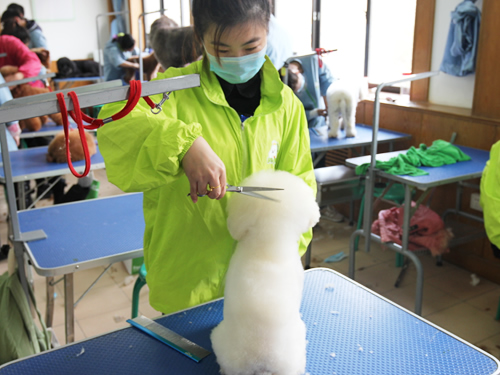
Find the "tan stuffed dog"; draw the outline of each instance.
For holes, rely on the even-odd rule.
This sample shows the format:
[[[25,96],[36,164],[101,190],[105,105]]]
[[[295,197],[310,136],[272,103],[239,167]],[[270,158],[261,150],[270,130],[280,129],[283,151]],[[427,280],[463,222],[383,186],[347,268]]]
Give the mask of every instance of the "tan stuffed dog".
[[[62,163],[67,163],[66,148],[64,132],[59,132],[50,143],[48,147],[48,153],[45,159],[49,162]],[[78,130],[72,128],[69,132],[69,142],[71,161],[74,162],[84,160],[84,153]],[[95,138],[90,132],[85,132],[85,140],[87,144],[90,157],[96,153],[96,143]]]
[[[47,121],[49,117],[58,125],[62,125],[62,117],[60,113],[56,113],[46,116],[41,116],[23,120],[19,120],[19,126],[23,129],[27,129],[31,131],[38,131]],[[51,91],[47,88],[32,87],[28,84],[17,85],[12,91],[13,98],[19,98],[34,95],[46,93]]]

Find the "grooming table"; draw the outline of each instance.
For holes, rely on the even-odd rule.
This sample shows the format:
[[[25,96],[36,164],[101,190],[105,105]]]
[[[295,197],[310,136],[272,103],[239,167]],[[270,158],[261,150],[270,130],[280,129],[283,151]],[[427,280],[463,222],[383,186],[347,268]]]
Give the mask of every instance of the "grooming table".
[[[339,138],[328,138],[328,127],[312,128],[309,129],[311,151],[324,153],[331,150],[345,149],[350,148],[370,146],[372,141],[373,131],[371,126],[360,124],[356,124],[356,129],[357,133],[356,137],[345,137],[345,130],[340,130],[339,133],[340,134]],[[377,138],[379,143],[389,143],[392,152],[394,142],[403,140],[410,139],[412,135],[384,129],[379,129]],[[315,165],[317,162],[315,159]]]
[[[74,337],[74,318],[73,273],[82,270],[92,268],[142,256],[143,246],[144,221],[142,203],[142,193],[134,193],[104,198],[87,200],[22,211],[18,212],[21,232],[43,230],[48,238],[24,243],[24,247],[36,272],[52,281],[54,276],[64,275],[66,337],[68,342],[72,342]],[[53,283],[47,282],[47,306],[47,325],[51,325],[53,309]]]
[[[491,375],[500,373],[498,360],[479,349],[380,296],[348,278],[332,270],[318,268],[305,272],[305,285],[301,309],[303,319],[307,326],[307,373],[313,375],[365,375],[369,374],[392,375],[412,374],[443,375]],[[197,363],[135,328],[129,327],[6,364],[0,368],[0,375],[19,374],[139,374],[208,374],[220,374],[214,353]],[[212,350],[209,336],[212,329],[222,320],[223,299],[215,301],[167,316],[160,317],[156,321],[207,349]]]
[[[104,77],[96,76],[93,76],[89,77],[84,77],[62,78],[54,78],[53,81],[54,82],[55,90],[58,90],[72,87],[73,84],[79,82],[91,81],[92,82],[99,82],[104,79],[102,78]],[[60,86],[61,82],[66,82],[66,84],[61,87]]]
[[[405,207],[410,207],[411,201],[411,188],[415,187],[421,190],[426,191],[431,188],[442,185],[459,182],[480,177],[489,158],[489,151],[481,150],[473,148],[461,146],[457,146],[465,153],[471,157],[471,161],[464,161],[449,165],[445,165],[440,167],[419,167],[430,174],[422,176],[392,175],[376,169],[375,170],[375,175],[403,184],[405,188]],[[410,258],[415,264],[417,271],[417,286],[416,293],[415,312],[420,315],[422,305],[423,283],[423,273],[422,266],[420,261],[414,252],[408,250],[409,227],[411,210],[404,210],[403,238],[402,246],[391,243],[383,243],[389,248]],[[355,231],[351,237],[350,246],[350,257],[349,276],[354,278],[355,266],[355,260],[354,239],[358,236],[368,236],[375,241],[381,243],[380,237],[368,231],[370,227],[367,229],[362,229]],[[370,163],[372,156],[362,156],[364,157],[351,158],[346,160],[346,165],[354,168],[365,163]],[[407,152],[406,150],[387,153],[377,154],[375,159],[381,161],[386,161],[399,154]],[[457,199],[456,206],[454,212],[462,216],[474,219],[473,215],[462,212],[460,208],[460,199]],[[366,241],[366,250],[369,250],[370,241]]]
[[[48,118],[48,121],[42,126],[40,130],[36,131],[32,131],[25,129],[22,132],[20,136],[21,139],[26,138],[31,138],[42,137],[53,136],[59,133],[64,130],[62,125],[58,125],[52,120]],[[69,119],[69,124],[70,128],[75,129],[77,128],[76,124],[70,116]]]
[[[20,182],[33,179],[58,176],[70,173],[69,166],[65,163],[50,163],[46,161],[46,156],[48,147],[44,146],[18,150],[10,152],[11,166],[12,170],[13,182]],[[100,169],[105,167],[103,158],[97,146],[96,147],[96,153],[91,158],[91,170]],[[85,160],[72,163],[75,169],[80,173],[85,169]],[[0,169],[0,183],[5,183],[5,175],[3,169]]]

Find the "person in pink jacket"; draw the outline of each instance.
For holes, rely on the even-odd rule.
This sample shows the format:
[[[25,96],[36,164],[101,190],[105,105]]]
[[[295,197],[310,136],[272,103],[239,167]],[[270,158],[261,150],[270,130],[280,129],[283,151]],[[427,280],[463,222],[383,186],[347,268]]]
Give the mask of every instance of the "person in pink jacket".
[[[4,53],[8,54],[4,57],[0,57],[0,72],[3,76],[6,82],[17,80],[24,78],[33,77],[39,75],[42,66],[40,61],[36,54],[32,51],[16,37],[9,35],[0,35],[0,54]],[[36,87],[44,87],[43,81],[38,80],[30,83],[31,86]]]

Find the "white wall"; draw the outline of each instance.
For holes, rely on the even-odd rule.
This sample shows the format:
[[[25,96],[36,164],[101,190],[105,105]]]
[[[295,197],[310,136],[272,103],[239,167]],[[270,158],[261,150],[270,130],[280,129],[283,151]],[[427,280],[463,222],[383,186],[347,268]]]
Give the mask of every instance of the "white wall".
[[[55,61],[62,57],[67,57],[73,60],[78,59],[92,58],[98,44],[97,40],[96,15],[108,12],[106,0],[63,0],[66,1],[73,1],[74,12],[74,16],[72,20],[62,21],[38,21],[47,39],[51,56],[51,60]],[[30,0],[0,0],[0,12],[3,12],[10,3],[14,2],[21,5],[25,8],[25,16],[30,20],[33,16]],[[109,38],[109,27],[107,17],[100,17],[100,37],[101,49]]]
[[[442,72],[439,76],[431,78],[429,92],[429,101],[433,103],[437,104],[468,108],[472,108],[475,78],[475,74],[464,77],[455,77]],[[434,33],[432,55],[431,70],[435,71],[439,70],[444,53],[451,19],[450,14],[460,2],[460,0],[436,0],[436,4],[434,26]],[[475,2],[479,9],[482,9],[482,0]]]

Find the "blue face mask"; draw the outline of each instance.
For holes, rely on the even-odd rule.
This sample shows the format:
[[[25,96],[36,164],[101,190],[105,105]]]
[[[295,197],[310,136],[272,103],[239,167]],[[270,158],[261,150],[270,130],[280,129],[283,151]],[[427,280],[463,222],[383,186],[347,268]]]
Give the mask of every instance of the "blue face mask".
[[[217,61],[216,57],[206,52],[210,62],[210,70],[226,81],[232,84],[238,84],[247,82],[259,72],[265,62],[266,46],[264,46],[261,51],[256,53],[239,57],[220,57],[221,66]]]

